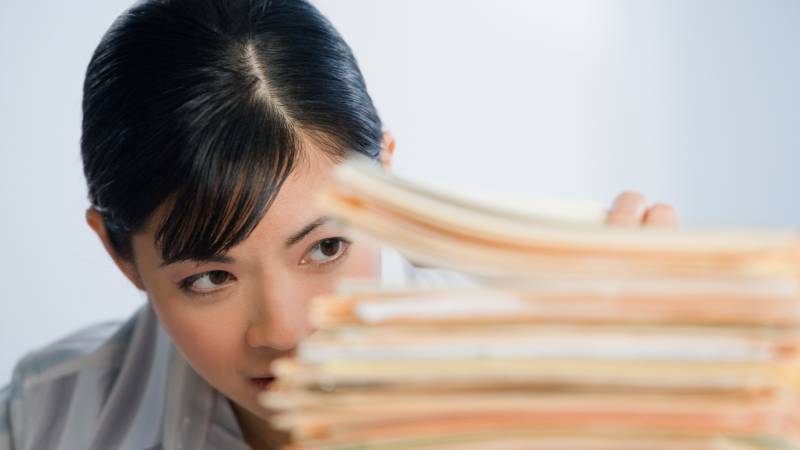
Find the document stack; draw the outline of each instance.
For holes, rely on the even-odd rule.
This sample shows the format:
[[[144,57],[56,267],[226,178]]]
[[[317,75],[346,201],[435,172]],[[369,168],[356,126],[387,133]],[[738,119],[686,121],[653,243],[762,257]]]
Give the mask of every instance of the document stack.
[[[797,359],[800,340],[800,241],[794,232],[777,230],[620,228],[557,220],[475,203],[388,175],[361,161],[348,161],[339,168],[335,183],[320,196],[319,205],[361,237],[389,245],[419,265],[457,271],[479,281],[473,286],[422,288],[413,286],[354,290],[314,298],[311,313],[318,330],[302,342],[295,357],[280,359],[272,366],[279,380],[258,399],[274,413],[274,426],[291,433],[290,450],[325,450],[600,450],[800,449],[800,366]]]

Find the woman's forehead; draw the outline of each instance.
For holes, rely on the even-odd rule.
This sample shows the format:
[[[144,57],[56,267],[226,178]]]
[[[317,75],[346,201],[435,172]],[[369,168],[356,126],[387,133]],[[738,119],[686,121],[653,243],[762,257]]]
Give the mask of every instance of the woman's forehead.
[[[259,227],[263,224],[279,230],[290,230],[294,232],[296,228],[305,226],[308,222],[317,219],[320,213],[318,209],[314,207],[314,199],[318,192],[331,180],[336,164],[328,158],[322,157],[315,157],[307,159],[296,167],[286,179],[260,223]]]
[[[254,237],[260,240],[269,238],[273,239],[284,234],[291,234],[320,218],[319,211],[313,206],[315,195],[330,181],[337,163],[330,158],[320,155],[321,152],[312,151],[298,159],[298,163],[284,181],[266,212],[247,239]],[[139,234],[147,236],[149,241],[155,246],[155,236],[159,227],[169,215],[172,209],[172,204],[164,201],[151,216]]]

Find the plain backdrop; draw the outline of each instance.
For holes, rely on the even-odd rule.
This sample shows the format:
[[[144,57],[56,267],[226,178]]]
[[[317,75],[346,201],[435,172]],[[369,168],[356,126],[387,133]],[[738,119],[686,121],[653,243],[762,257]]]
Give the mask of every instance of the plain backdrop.
[[[800,158],[800,3],[795,0],[628,0],[479,1],[475,0],[321,0],[317,3],[353,48],[381,117],[397,139],[396,173],[441,185],[497,192],[608,202],[623,189],[641,190],[650,200],[670,203],[678,208],[684,226],[737,225],[796,227],[800,222],[795,196],[800,186],[796,172]],[[125,318],[145,300],[121,275],[83,220],[87,203],[79,150],[82,84],[86,66],[97,43],[114,18],[133,2],[126,0],[85,0],[81,2],[4,0],[0,4],[0,246],[0,274],[0,386],[8,380],[13,364],[21,355],[91,323]]]

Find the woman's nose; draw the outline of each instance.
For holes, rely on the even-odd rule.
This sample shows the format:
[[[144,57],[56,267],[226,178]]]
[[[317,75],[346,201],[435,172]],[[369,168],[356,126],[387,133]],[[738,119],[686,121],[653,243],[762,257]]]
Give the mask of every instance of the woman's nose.
[[[309,319],[308,312],[308,299],[298,298],[297,292],[288,292],[280,293],[273,291],[265,293],[258,300],[258,304],[250,318],[246,337],[247,343],[252,347],[266,347],[282,351],[287,351],[296,347],[300,341],[315,330]]]

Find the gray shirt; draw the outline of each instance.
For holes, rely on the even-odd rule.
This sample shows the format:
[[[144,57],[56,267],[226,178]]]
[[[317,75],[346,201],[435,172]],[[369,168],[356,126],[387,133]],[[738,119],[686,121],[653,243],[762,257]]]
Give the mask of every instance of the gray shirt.
[[[208,449],[249,450],[228,399],[199,376],[177,350],[158,320],[150,304],[146,303],[125,322],[100,324],[87,328],[27,355],[15,366],[11,383],[0,391],[0,450],[25,450],[74,449],[107,450],[111,449],[142,450],[146,449],[195,450]],[[393,251],[383,250],[383,280],[389,284],[414,282],[430,286],[470,281],[454,273],[413,267]]]

